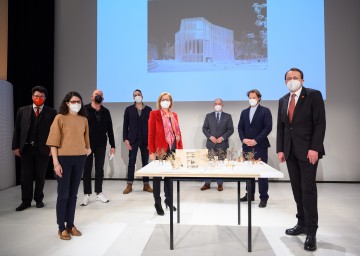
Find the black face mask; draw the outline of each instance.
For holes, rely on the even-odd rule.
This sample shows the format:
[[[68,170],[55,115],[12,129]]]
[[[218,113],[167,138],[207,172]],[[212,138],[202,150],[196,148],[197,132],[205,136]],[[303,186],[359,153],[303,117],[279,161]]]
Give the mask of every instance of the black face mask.
[[[95,102],[99,104],[102,103],[103,99],[101,95],[96,95],[94,99]]]

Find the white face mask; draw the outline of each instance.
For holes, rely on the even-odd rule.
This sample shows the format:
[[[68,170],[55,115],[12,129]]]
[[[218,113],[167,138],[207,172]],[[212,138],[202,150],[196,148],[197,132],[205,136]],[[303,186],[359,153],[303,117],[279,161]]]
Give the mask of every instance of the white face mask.
[[[137,97],[136,95],[134,99],[136,103],[141,103],[142,101],[142,97],[138,95]]]
[[[220,105],[215,105],[215,107],[214,107],[216,112],[220,112],[222,110],[222,106]]]
[[[81,104],[79,103],[73,103],[75,104],[69,103],[69,106],[70,110],[76,113],[77,113],[79,112],[81,108]]]
[[[256,106],[258,102],[257,101],[256,99],[249,99],[249,103],[251,107],[252,107]]]
[[[171,103],[171,102],[167,100],[164,100],[160,102],[161,107],[164,109],[170,108],[169,107]]]
[[[292,92],[294,92],[298,90],[300,88],[301,84],[299,80],[290,80],[287,84],[288,89]]]

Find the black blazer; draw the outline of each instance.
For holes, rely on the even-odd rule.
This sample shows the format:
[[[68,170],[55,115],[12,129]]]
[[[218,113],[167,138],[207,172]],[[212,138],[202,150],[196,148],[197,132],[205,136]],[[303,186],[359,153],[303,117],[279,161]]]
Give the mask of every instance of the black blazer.
[[[307,161],[307,154],[309,149],[319,152],[319,158],[326,154],[325,153],[323,142],[324,140],[326,125],[325,110],[324,103],[321,92],[317,90],[302,87],[302,89],[297,103],[295,107],[292,124],[290,124],[287,113],[290,94],[289,93],[282,97],[279,101],[277,129],[277,152],[284,152],[286,160],[288,159],[291,143],[293,143],[294,152],[298,158],[303,161]]]
[[[123,140],[129,140],[130,144],[130,145],[134,143],[135,142],[137,138],[138,121],[140,117],[140,119],[142,127],[142,141],[146,146],[148,143],[148,121],[150,114],[151,110],[152,111],[151,107],[144,105],[146,106],[142,109],[141,116],[139,117],[137,109],[134,104],[130,106],[128,106],[125,110],[124,114],[123,131]]]
[[[238,131],[241,142],[246,138],[249,139],[253,139],[258,143],[254,147],[250,147],[245,144],[242,145],[244,151],[250,151],[254,149],[256,151],[257,148],[267,148],[271,146],[267,137],[270,133],[272,129],[272,117],[271,113],[269,109],[260,105],[258,105],[253,117],[251,124],[250,121],[249,115],[251,107],[244,109],[241,113],[239,122],[238,127]]]
[[[31,118],[33,109],[33,105],[30,105],[19,108],[16,118],[14,132],[13,134],[12,147],[13,150],[20,149],[20,154],[24,148],[28,135],[29,130],[31,123]],[[50,149],[46,144],[51,125],[57,113],[55,109],[50,108],[46,106],[44,106],[39,116],[39,123],[38,130],[39,128],[38,139],[38,149],[41,154],[49,155]]]
[[[220,148],[222,149],[226,149],[230,146],[228,141],[229,137],[233,134],[234,130],[233,123],[231,115],[224,112],[221,113],[221,115],[219,123],[217,123],[215,115],[215,112],[212,112],[206,115],[202,130],[207,139],[206,146],[209,149],[216,149]],[[223,137],[223,142],[221,143],[214,144],[210,139],[211,136],[213,136],[216,138]]]

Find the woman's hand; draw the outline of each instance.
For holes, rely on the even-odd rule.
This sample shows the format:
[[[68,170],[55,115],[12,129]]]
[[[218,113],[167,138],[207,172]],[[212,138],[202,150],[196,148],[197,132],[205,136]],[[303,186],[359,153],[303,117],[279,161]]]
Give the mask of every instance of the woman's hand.
[[[149,158],[152,160],[156,160],[156,156],[155,153],[153,153],[149,155]]]
[[[92,151],[91,152],[91,148],[87,148],[89,149],[86,149],[86,154],[87,156],[90,155]]]
[[[63,173],[63,171],[61,166],[58,162],[56,165],[54,163],[54,170],[57,176],[61,178]]]

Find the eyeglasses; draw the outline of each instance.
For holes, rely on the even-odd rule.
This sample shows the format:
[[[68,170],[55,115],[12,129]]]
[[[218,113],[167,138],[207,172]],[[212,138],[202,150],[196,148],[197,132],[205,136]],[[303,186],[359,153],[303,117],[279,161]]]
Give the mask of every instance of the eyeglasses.
[[[46,96],[38,95],[33,95],[34,98],[40,98],[44,99],[45,97]]]
[[[81,101],[79,100],[71,100],[73,101],[69,101],[69,103],[74,104],[76,103],[81,104]]]

